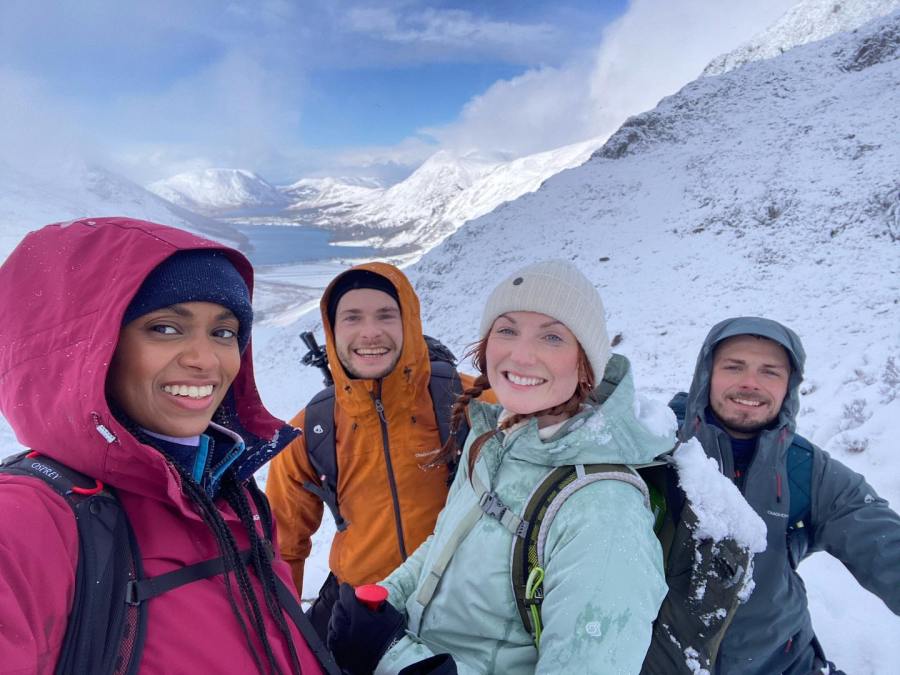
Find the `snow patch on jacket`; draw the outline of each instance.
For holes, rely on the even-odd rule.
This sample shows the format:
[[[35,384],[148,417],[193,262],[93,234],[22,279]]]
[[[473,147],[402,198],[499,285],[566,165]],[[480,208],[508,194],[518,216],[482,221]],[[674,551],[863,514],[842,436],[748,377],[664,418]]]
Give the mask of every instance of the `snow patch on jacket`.
[[[680,486],[687,496],[697,516],[698,524],[693,536],[698,540],[705,539],[720,541],[730,538],[754,553],[762,553],[766,548],[767,530],[765,524],[743,497],[734,483],[726,478],[719,470],[716,461],[707,456],[699,442],[694,438],[680,445],[673,455],[678,471]]]

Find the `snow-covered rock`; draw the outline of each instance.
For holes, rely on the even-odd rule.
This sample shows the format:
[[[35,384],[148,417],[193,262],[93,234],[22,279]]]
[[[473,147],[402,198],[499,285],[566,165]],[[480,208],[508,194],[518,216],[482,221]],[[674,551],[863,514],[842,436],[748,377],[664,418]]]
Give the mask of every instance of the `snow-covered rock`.
[[[852,30],[875,18],[880,17],[900,8],[900,0],[802,0],[793,7],[771,26],[764,31],[736,49],[713,60],[704,71],[703,75],[718,75],[752,61],[775,57],[796,46],[823,39],[839,32]]]

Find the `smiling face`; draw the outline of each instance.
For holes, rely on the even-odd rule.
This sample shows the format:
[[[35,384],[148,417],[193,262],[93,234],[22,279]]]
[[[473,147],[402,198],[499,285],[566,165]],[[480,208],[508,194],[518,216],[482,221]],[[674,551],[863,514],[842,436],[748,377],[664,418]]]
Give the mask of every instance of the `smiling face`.
[[[501,315],[495,320],[488,335],[486,354],[486,373],[492,389],[503,407],[513,413],[528,414],[554,407],[569,400],[575,392],[579,379],[579,344],[573,333],[560,322],[544,314],[532,312],[510,312]],[[538,420],[539,426],[546,426],[561,420],[542,415]]]
[[[333,330],[336,350],[340,361],[347,373],[358,379],[378,379],[387,376],[395,367],[400,357],[403,344],[403,330],[401,313],[397,301],[387,293],[374,289],[365,288],[347,291],[340,299],[336,308]]]
[[[740,335],[725,340],[718,345],[714,354],[710,387],[710,406],[726,431],[735,438],[752,438],[778,417],[786,394],[791,370],[788,354],[782,346],[768,339],[750,335]]]
[[[107,396],[140,426],[152,432],[180,438],[195,436],[204,432],[238,372],[241,358],[237,338],[239,322],[232,312],[220,305],[206,302],[189,302],[171,306],[142,315],[122,328],[107,379]]]

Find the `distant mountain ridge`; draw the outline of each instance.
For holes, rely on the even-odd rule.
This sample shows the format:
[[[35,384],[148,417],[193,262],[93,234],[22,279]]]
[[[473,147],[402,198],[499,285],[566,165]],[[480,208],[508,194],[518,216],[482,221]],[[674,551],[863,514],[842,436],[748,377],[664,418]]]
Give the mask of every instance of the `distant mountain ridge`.
[[[226,223],[216,221],[171,203],[131,181],[111,171],[75,158],[70,158],[56,165],[54,173],[36,173],[23,170],[0,160],[0,181],[5,187],[0,193],[0,262],[7,256],[27,232],[50,223],[85,217],[116,216],[130,216],[177,226],[208,236],[233,246],[241,247],[246,244],[246,237]]]
[[[185,172],[150,184],[147,189],[175,204],[205,215],[217,215],[221,213],[247,207],[286,207],[289,203],[288,197],[281,191],[253,172],[241,169],[228,169],[214,168]]]
[[[516,159],[470,152],[461,154],[443,150],[430,157],[405,180],[386,188],[371,180],[356,178],[306,178],[289,185],[276,188],[252,172],[238,169],[222,169],[188,172],[152,184],[148,188],[168,200],[197,212],[238,221],[309,225],[334,230],[339,238],[387,249],[407,260],[415,259],[465,222],[539,187],[548,177],[587,160],[593,150],[601,145],[602,139],[592,140]],[[263,215],[246,215],[252,207],[262,207]]]
[[[703,75],[718,75],[755,60],[775,57],[794,47],[825,38],[836,33],[855,29],[875,18],[884,16],[900,7],[900,0],[801,0],[769,28],[736,49],[713,60],[704,70]]]

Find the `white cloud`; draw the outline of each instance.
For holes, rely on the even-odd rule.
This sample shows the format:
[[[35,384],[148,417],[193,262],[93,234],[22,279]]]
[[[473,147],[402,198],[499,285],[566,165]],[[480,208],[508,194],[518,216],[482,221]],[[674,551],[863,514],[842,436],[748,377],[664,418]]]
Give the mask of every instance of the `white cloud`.
[[[590,57],[575,59],[558,68],[533,69],[516,78],[495,83],[487,91],[471,100],[453,124],[426,130],[444,146],[462,151],[472,147],[521,155],[610,134],[629,116],[654,107],[657,101],[697,77],[712,58],[735,47],[772,23],[793,4],[793,0],[758,0],[752,4],[738,0],[633,0],[626,13],[604,31]]]
[[[506,54],[521,54],[524,50],[539,51],[546,49],[561,37],[559,29],[546,23],[522,23],[511,21],[499,21],[476,15],[466,10],[425,8],[421,9],[374,7],[362,7],[349,10],[347,26],[351,31],[367,34],[389,42],[446,48],[452,50],[465,49],[475,54],[488,52]]]

